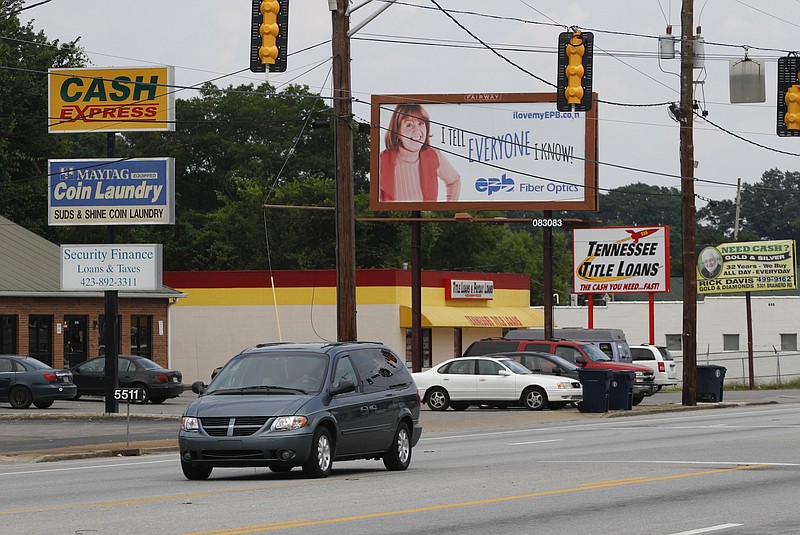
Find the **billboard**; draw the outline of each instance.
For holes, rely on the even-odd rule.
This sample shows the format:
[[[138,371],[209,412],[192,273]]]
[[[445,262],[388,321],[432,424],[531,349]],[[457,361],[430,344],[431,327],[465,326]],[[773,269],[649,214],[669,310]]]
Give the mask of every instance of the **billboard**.
[[[86,159],[48,160],[48,224],[57,226],[72,225],[174,224],[175,188],[174,158],[155,158],[151,159]]]
[[[118,245],[61,245],[61,290],[106,291],[122,290],[126,291],[137,290],[159,290],[162,286],[162,244],[144,244],[128,245],[120,244]]]
[[[173,131],[175,127],[174,81],[174,68],[165,66],[154,67],[96,68],[76,68],[50,69],[48,79],[48,132],[53,133],[147,131]]]
[[[597,140],[596,132],[597,106],[588,112],[557,112],[555,93],[532,94],[482,93],[477,94],[425,95],[372,95],[371,136],[370,208],[374,211],[440,210],[596,210],[598,197],[596,168]]]
[[[573,292],[578,293],[623,293],[668,292],[670,279],[669,250],[669,226],[653,226],[651,227],[608,227],[573,230]]]
[[[725,243],[715,246],[704,247],[699,253],[697,259],[697,293],[705,294],[729,293],[793,289],[797,287],[795,264],[795,240],[779,240],[775,241],[741,242]]]

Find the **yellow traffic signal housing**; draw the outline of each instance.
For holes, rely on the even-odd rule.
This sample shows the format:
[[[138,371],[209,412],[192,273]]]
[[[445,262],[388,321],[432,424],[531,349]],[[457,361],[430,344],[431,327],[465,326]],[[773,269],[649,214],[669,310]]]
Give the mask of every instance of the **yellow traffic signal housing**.
[[[262,64],[274,65],[278,57],[279,51],[276,45],[277,36],[279,35],[279,28],[277,22],[277,17],[280,10],[280,5],[278,0],[263,0],[260,4],[260,11],[262,15],[262,21],[259,28],[259,32],[261,37],[261,44],[258,54]]]
[[[565,48],[568,60],[568,64],[565,70],[567,78],[567,86],[564,91],[565,96],[568,104],[572,105],[576,105],[580,104],[584,94],[584,90],[581,84],[585,71],[582,63],[585,52],[585,47],[579,31],[575,31],[570,41]]]
[[[286,51],[288,27],[288,8],[289,0],[252,0],[251,35],[250,68],[251,72],[265,72],[268,67],[270,72],[284,72],[286,68]]]
[[[800,58],[795,52],[787,56],[778,58],[777,103],[776,131],[778,136],[800,136]]]
[[[558,111],[589,111],[592,106],[592,73],[593,33],[576,31],[570,32],[564,32],[559,35],[558,56],[557,94],[556,105]]]
[[[787,112],[784,117],[784,121],[787,129],[794,130],[800,130],[800,85],[793,85],[787,89],[785,97]]]

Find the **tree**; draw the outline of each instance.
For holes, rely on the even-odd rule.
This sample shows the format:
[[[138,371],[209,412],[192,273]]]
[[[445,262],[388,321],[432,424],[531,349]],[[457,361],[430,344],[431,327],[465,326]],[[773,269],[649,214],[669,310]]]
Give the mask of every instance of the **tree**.
[[[739,241],[800,239],[800,198],[797,194],[800,189],[800,172],[782,172],[776,169],[765,171],[758,183],[742,185],[740,210]],[[704,226],[716,226],[727,240],[732,240],[735,226],[735,203],[731,201],[724,201],[710,205],[700,212]]]
[[[49,135],[47,128],[48,91],[47,77],[49,68],[79,67],[86,63],[86,56],[78,46],[78,40],[61,44],[58,40],[49,41],[43,32],[34,32],[31,22],[22,25],[17,14],[23,5],[22,0],[0,0],[0,105],[0,190],[0,213],[24,227],[50,239],[57,237],[58,231],[47,226],[47,158],[76,157],[91,151],[93,143],[103,139],[102,135],[66,136]]]

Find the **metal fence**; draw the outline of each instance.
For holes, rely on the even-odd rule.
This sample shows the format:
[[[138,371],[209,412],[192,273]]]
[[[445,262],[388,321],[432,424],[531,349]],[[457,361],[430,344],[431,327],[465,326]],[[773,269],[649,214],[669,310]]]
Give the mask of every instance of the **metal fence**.
[[[800,379],[800,351],[782,351],[774,349],[753,351],[753,373],[755,386],[779,386],[783,383]],[[698,365],[713,365],[724,366],[726,370],[724,384],[736,384],[749,385],[749,359],[747,351],[702,352],[698,347],[696,359]],[[683,364],[681,356],[675,356],[679,380],[682,380]]]

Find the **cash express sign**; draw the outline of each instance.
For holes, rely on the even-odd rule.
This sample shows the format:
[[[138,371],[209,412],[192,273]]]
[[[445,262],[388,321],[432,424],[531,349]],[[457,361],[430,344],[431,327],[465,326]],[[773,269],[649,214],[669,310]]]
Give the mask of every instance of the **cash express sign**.
[[[138,131],[145,130],[174,131],[174,112],[173,69],[168,67],[80,69],[49,69],[49,132],[53,133]]]

